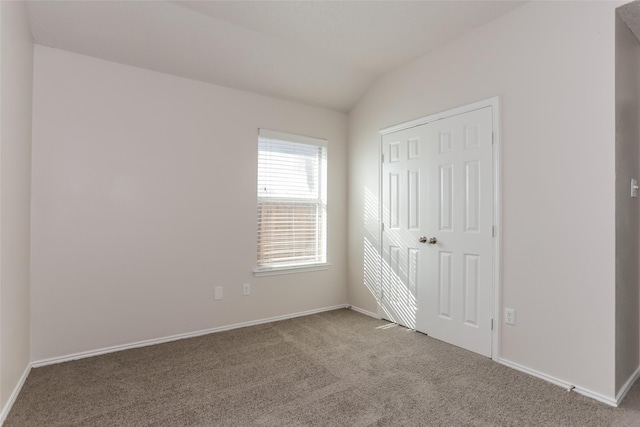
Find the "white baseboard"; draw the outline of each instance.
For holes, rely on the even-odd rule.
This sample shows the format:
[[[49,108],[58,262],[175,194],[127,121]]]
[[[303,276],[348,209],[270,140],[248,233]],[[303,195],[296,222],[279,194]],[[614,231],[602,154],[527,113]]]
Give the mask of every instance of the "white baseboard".
[[[504,365],[517,370],[539,378],[570,391],[570,390],[585,396],[596,400],[611,406],[617,407],[618,403],[617,399],[610,398],[601,394],[572,384],[568,382],[537,371],[532,369],[501,358],[497,361]]]
[[[617,394],[616,399],[616,406],[620,405],[620,404],[630,389],[636,381],[640,376],[640,365],[635,371],[629,378],[621,388]]]
[[[136,342],[132,343],[93,350],[62,356],[44,359],[32,362],[31,366],[35,368],[75,360],[91,357],[114,352],[169,342],[184,339],[220,332],[277,321],[290,319],[348,307],[347,303],[333,306],[279,316],[234,324],[187,333]]]
[[[31,369],[30,363],[25,369],[20,379],[16,385],[8,400],[2,409],[2,412],[0,412],[0,426],[3,425],[8,415],[20,392],[29,374]]]
[[[363,309],[355,306],[348,306],[350,309],[365,315],[378,319],[380,319],[380,316],[377,314]]]

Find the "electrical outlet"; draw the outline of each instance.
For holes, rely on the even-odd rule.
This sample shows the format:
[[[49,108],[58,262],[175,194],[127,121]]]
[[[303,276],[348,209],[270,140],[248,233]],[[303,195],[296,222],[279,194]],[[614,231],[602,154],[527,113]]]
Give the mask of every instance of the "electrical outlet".
[[[244,284],[243,287],[243,296],[249,296],[251,291],[250,286],[250,284]]]
[[[223,299],[223,287],[221,286],[219,286],[214,288],[214,300],[219,300]]]
[[[508,324],[512,325],[516,325],[516,312],[514,309],[506,308],[505,311],[505,323]]]

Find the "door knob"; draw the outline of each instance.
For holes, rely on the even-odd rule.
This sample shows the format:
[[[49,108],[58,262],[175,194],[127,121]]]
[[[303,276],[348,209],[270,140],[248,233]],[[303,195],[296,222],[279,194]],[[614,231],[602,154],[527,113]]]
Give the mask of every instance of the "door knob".
[[[435,237],[431,237],[427,238],[426,236],[422,236],[419,238],[419,242],[422,243],[434,244],[437,243],[437,238]]]

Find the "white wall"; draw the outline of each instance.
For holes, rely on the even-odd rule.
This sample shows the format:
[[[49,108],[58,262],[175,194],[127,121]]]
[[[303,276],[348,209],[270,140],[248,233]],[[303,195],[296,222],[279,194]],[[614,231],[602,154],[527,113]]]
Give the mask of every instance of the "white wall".
[[[31,118],[33,62],[33,45],[26,3],[2,1],[0,5],[1,50],[0,91],[1,95],[0,134],[0,408],[4,408],[30,363],[29,298],[30,191],[31,173]]]
[[[639,277],[638,262],[640,258],[639,241],[639,222],[638,198],[630,198],[630,182],[632,178],[639,179],[640,109],[640,43],[620,17],[616,15],[616,85],[615,89],[616,105],[616,295],[616,392],[620,389],[638,367],[640,359]]]
[[[36,361],[96,349],[294,313],[346,303],[346,115],[109,62],[36,45],[34,83],[32,247],[32,359]],[[257,132],[259,127],[327,139],[329,143],[329,271],[254,278],[252,271],[256,264],[256,194]],[[213,301],[213,286],[224,286],[225,299]],[[251,297],[242,297],[242,283],[252,283]]]
[[[501,96],[503,209],[502,214],[502,306],[517,309],[517,326],[500,327],[500,357],[611,399],[615,396],[614,372],[615,306],[615,192],[614,18],[616,2],[530,2],[417,59],[380,79],[349,115],[349,303],[375,312],[377,302],[368,288],[376,274],[367,269],[372,255],[365,255],[365,247],[378,247],[375,215],[378,193],[378,129],[494,96]]]

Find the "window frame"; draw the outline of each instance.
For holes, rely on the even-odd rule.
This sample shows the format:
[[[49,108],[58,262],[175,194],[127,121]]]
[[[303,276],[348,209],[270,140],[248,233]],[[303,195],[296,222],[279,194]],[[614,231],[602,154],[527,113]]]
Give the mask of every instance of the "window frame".
[[[328,140],[275,131],[259,128],[258,133],[258,143],[263,138],[308,145],[324,149],[323,157],[324,161],[318,172],[318,182],[325,187],[320,191],[317,199],[307,199],[299,197],[261,197],[257,191],[256,206],[258,210],[261,203],[270,202],[275,204],[285,202],[289,200],[293,201],[292,206],[308,204],[316,206],[324,211],[323,225],[324,229],[324,240],[323,244],[324,254],[324,261],[316,261],[312,262],[286,265],[259,265],[259,255],[260,223],[256,224],[257,251],[256,260],[257,265],[254,271],[254,276],[261,276],[326,270],[331,265],[328,261],[328,223]],[[258,159],[257,172],[257,180],[259,180],[259,171],[260,165]],[[316,223],[316,232],[318,232],[318,223]],[[260,152],[258,147],[258,158]]]

